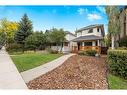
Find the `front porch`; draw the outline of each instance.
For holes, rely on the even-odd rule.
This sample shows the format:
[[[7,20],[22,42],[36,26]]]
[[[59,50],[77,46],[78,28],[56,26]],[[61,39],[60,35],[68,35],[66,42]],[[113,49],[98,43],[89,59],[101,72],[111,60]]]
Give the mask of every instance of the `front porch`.
[[[72,52],[75,52],[87,50],[96,50],[98,54],[99,53],[100,55],[101,51],[101,47],[100,40],[94,40],[90,41],[83,41],[77,42],[77,46],[73,46],[72,48]]]
[[[73,40],[73,41],[77,43],[78,44],[72,47],[72,52],[76,52],[75,53],[79,51],[92,50],[96,50],[99,55],[101,52],[101,40],[104,38],[101,36],[92,35],[88,35],[86,36],[81,36]]]

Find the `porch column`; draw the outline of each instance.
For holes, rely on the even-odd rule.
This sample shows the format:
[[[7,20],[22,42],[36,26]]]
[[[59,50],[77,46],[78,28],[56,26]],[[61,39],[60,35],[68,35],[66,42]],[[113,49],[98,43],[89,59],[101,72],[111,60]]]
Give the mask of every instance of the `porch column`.
[[[99,46],[98,51],[99,55],[101,52],[101,48]],[[97,40],[97,45],[100,46],[100,40]]]
[[[92,50],[96,50],[95,49],[94,45],[95,47],[96,45],[95,41],[92,41]]]
[[[97,46],[100,46],[100,40],[97,40]]]
[[[85,46],[84,42],[82,42],[82,46],[81,50],[84,50],[84,46]]]
[[[96,45],[95,41],[92,41],[92,46],[96,46]]]
[[[82,42],[82,46],[85,46],[84,42]]]

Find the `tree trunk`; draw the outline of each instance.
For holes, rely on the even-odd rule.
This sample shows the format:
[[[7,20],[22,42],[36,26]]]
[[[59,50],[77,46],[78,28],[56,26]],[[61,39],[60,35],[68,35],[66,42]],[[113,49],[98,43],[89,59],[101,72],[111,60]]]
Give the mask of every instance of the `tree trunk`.
[[[61,44],[61,48],[60,52],[62,52],[63,45],[63,41]]]
[[[114,40],[114,35],[112,35],[112,49],[114,49],[114,43],[115,45]]]
[[[58,44],[57,45],[57,51],[59,51]]]

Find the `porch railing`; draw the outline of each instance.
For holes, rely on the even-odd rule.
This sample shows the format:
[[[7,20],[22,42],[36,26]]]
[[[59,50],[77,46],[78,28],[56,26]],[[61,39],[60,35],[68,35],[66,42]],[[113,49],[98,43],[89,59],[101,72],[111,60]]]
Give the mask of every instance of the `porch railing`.
[[[79,50],[77,46],[73,47],[72,48],[72,52],[73,52],[77,53],[78,51],[91,50],[95,50],[99,53],[101,53],[101,47],[99,46],[81,46],[80,45]]]
[[[79,50],[83,51],[84,50],[96,50],[99,54],[101,51],[101,47],[99,46],[81,46],[80,45]]]

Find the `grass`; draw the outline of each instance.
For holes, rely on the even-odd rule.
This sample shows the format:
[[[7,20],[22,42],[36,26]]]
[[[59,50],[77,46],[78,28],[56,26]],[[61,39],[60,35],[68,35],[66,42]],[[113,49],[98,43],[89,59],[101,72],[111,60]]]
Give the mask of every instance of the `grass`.
[[[109,74],[108,78],[109,88],[112,89],[127,89],[127,80],[125,80],[116,76]]]
[[[20,73],[21,72],[22,72],[36,67],[51,61],[63,55],[61,54],[47,54],[35,53],[31,53],[27,54],[29,53],[25,53],[23,54],[19,54],[11,55],[11,57],[16,66]]]

